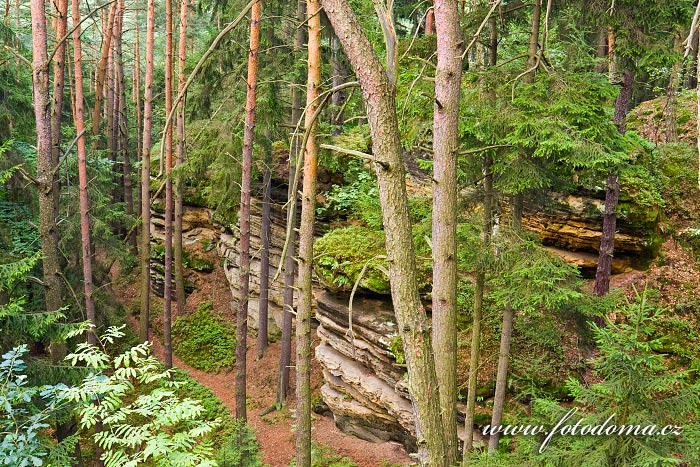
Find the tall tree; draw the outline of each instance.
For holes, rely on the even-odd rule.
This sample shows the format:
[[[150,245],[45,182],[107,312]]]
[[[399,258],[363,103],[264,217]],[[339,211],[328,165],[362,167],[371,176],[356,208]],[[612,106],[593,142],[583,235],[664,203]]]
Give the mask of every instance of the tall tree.
[[[93,137],[92,146],[93,150],[98,148],[99,140],[99,133],[100,113],[106,74],[111,45],[113,28],[118,6],[116,2],[110,8],[106,23],[103,29],[103,36],[101,57],[98,66],[95,83],[95,103],[93,108],[92,121],[92,131]]]
[[[313,296],[312,285],[313,247],[314,238],[313,231],[315,212],[318,145],[316,138],[316,122],[313,117],[319,105],[318,99],[321,73],[321,29],[320,14],[321,6],[318,0],[307,0],[306,7],[308,30],[307,48],[308,54],[305,129],[309,133],[304,154],[301,219],[299,233],[299,300],[296,318],[296,391],[297,395],[296,414],[296,446],[297,452],[296,461],[298,467],[311,467],[311,399],[310,376],[311,352],[311,317]]]
[[[373,161],[378,183],[386,243],[392,299],[399,332],[402,339],[408,372],[408,384],[415,415],[419,459],[422,464],[431,467],[445,465],[444,440],[439,401],[434,395],[439,392],[432,349],[430,323],[420,299],[416,277],[416,266],[405,181],[405,169],[402,161],[395,102],[395,38],[391,13],[377,3],[387,46],[387,69],[383,67],[356,15],[346,0],[322,0],[323,7],[340,41],[360,83],[367,112],[372,140]]]
[[[148,338],[150,303],[150,222],[151,218],[150,209],[150,177],[151,161],[150,156],[152,136],[153,88],[154,33],[155,15],[154,0],[147,0],[146,64],[144,90],[143,131],[142,145],[141,192],[141,216],[142,220],[140,261],[142,266],[141,289],[140,340],[144,343]]]
[[[260,265],[260,286],[257,343],[257,355],[258,359],[263,357],[268,346],[268,319],[269,297],[269,272],[270,250],[271,220],[270,210],[271,196],[271,176],[272,154],[272,131],[268,125],[265,129],[266,146],[264,150],[263,171],[263,193],[260,236],[261,240]]]
[[[87,319],[96,327],[95,306],[93,296],[92,263],[89,212],[87,162],[87,155],[85,138],[82,62],[82,49],[80,25],[80,14],[78,0],[72,0],[73,34],[73,58],[75,82],[75,109],[74,122],[76,131],[79,136],[77,142],[80,217],[81,233],[81,245],[83,260],[83,278]],[[94,328],[88,335],[88,344],[97,345],[97,335]]]
[[[181,316],[184,312],[186,297],[184,288],[183,243],[182,231],[183,227],[183,213],[184,207],[182,178],[180,172],[176,170],[174,182],[174,220],[173,245],[177,315]],[[180,11],[180,19],[178,49],[178,95],[183,93],[186,80],[185,71],[185,66],[187,43],[188,0],[181,0]],[[176,125],[177,134],[176,143],[176,157],[175,166],[179,168],[184,161],[185,153],[185,97],[178,102],[178,109]]]
[[[47,51],[47,25],[45,7],[45,0],[31,0],[30,7],[32,22],[32,72],[33,98],[37,137],[36,151],[37,155],[37,177],[39,197],[39,212],[40,218],[39,235],[43,257],[43,269],[45,304],[47,311],[54,311],[62,307],[59,256],[56,231],[57,227],[55,215],[53,190],[54,168],[52,161],[51,118],[51,106],[49,82],[49,65]]]
[[[172,306],[172,266],[173,214],[173,192],[172,179],[173,151],[172,128],[171,120],[167,120],[165,128],[165,192],[164,247],[164,309],[163,332],[165,365],[166,369],[172,367],[172,338],[171,334]],[[165,63],[165,115],[170,116],[173,105],[172,87],[173,75],[173,21],[172,0],[166,0],[166,40]]]
[[[296,246],[296,214],[297,194],[292,191],[294,182],[294,169],[296,165],[295,156],[299,154],[300,148],[300,139],[296,131],[291,137],[291,156],[288,162],[288,187],[287,222],[289,233],[288,246],[284,259],[284,286],[283,299],[284,303],[278,385],[276,403],[278,407],[283,406],[286,401],[289,382],[291,355],[292,313],[294,309],[294,284],[296,268],[296,262],[294,258]],[[302,115],[301,102],[302,92],[296,80],[291,90],[292,107],[291,112],[292,125],[296,125]],[[297,60],[302,51],[305,37],[305,29],[297,26],[294,38],[293,45],[294,56]],[[296,0],[296,18],[299,24],[303,23],[305,15],[305,0]]]
[[[236,418],[245,420],[247,416],[246,405],[246,378],[247,318],[248,312],[250,269],[250,213],[252,170],[252,162],[254,138],[259,38],[260,33],[261,1],[256,1],[253,5],[251,12],[247,82],[244,135],[243,142],[243,154],[240,211],[239,271],[240,287],[239,307],[237,314],[236,374],[235,394],[236,404]]]
[[[59,0],[56,4],[56,12],[57,16],[54,19],[56,38],[55,51],[53,59],[53,101],[51,122],[52,142],[51,162],[54,167],[58,167],[61,148],[61,125],[64,101],[66,45],[67,42],[65,37],[67,30],[68,0]],[[54,218],[58,219],[59,211],[60,185],[58,174],[55,174],[52,178],[52,189],[54,213]],[[54,229],[55,242],[58,244],[58,229]]]
[[[439,399],[445,443],[445,465],[455,465],[457,457],[456,407],[457,393],[457,245],[456,241],[457,205],[457,172],[458,128],[462,62],[462,43],[457,0],[435,0],[434,10],[437,45],[437,66],[435,80],[435,99],[433,129],[433,147],[434,153],[433,186],[432,249],[433,257],[432,328],[435,356],[435,366],[439,387]]]

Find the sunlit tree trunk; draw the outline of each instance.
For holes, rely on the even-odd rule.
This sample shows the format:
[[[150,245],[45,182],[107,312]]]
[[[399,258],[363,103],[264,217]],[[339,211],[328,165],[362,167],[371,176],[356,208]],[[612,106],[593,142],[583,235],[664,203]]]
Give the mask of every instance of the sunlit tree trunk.
[[[299,300],[296,318],[296,391],[297,395],[296,414],[296,466],[301,467],[311,467],[311,399],[310,376],[311,352],[311,317],[313,296],[312,281],[314,229],[318,146],[316,138],[316,122],[311,119],[319,104],[318,100],[321,72],[321,24],[319,11],[321,6],[318,0],[307,0],[306,7],[308,30],[307,48],[308,52],[308,64],[305,127],[309,134],[304,154],[301,219],[299,233]]]
[[[445,443],[445,464],[451,466],[456,463],[457,453],[456,409],[457,391],[457,331],[456,326],[457,270],[456,234],[457,210],[457,173],[458,125],[462,62],[462,45],[457,0],[435,0],[434,6],[437,44],[437,64],[435,80],[435,98],[433,132],[434,165],[433,180],[432,251],[433,255],[432,332],[437,378],[440,382],[439,399]]]
[[[380,201],[382,208],[391,291],[398,330],[402,339],[408,374],[408,386],[415,414],[418,454],[421,464],[430,467],[445,466],[444,448],[445,444],[438,397],[439,389],[435,370],[430,327],[430,323],[420,299],[416,277],[416,265],[405,180],[405,171],[402,160],[395,101],[394,70],[385,69],[382,65],[354,12],[346,0],[322,0],[323,7],[340,41],[360,83],[369,121],[375,170],[377,175]],[[384,22],[391,18],[379,18]],[[387,29],[391,30],[391,24],[387,24]]]
[[[143,130],[142,147],[142,156],[141,207],[142,227],[141,250],[141,266],[142,270],[141,287],[140,340],[143,342],[148,340],[150,301],[150,222],[151,218],[150,209],[150,172],[151,164],[150,155],[152,135],[153,81],[154,35],[155,14],[154,9],[154,0],[147,0],[146,64],[144,90]]]
[[[296,246],[296,215],[291,216],[292,211],[297,212],[291,207],[297,203],[297,195],[292,190],[296,161],[295,156],[299,154],[300,138],[295,133],[291,141],[291,156],[289,161],[287,217],[287,223],[290,227],[289,242],[284,261],[284,305],[281,344],[278,387],[277,394],[277,404],[280,408],[285,404],[289,383],[291,356],[292,314],[294,307],[294,286],[296,267],[294,257]],[[301,117],[301,89],[297,86],[296,81],[291,90],[292,98],[292,125],[296,125]],[[305,38],[304,28],[298,27],[296,31],[293,46],[295,57],[300,58]],[[304,22],[305,12],[305,0],[297,0],[297,12],[296,16],[299,23]]]
[[[56,15],[54,19],[56,38],[55,52],[53,60],[53,100],[51,124],[52,142],[51,162],[54,167],[58,167],[61,150],[61,127],[64,99],[66,56],[67,42],[61,39],[65,36],[67,29],[68,0],[59,0],[56,4]],[[60,186],[58,172],[52,176],[52,189],[54,214],[54,218],[58,220],[59,212]],[[55,242],[58,246],[58,229],[54,229]],[[9,13],[9,0],[7,5]]]
[[[184,287],[183,248],[182,228],[183,224],[183,181],[179,171],[174,180],[174,199],[175,197],[173,244],[177,316],[181,316],[184,312],[186,297]],[[181,0],[178,51],[178,95],[183,91],[186,80],[185,67],[187,40],[188,0]],[[184,161],[185,153],[185,99],[183,98],[178,104],[176,127],[177,131],[176,141],[177,145],[175,166],[179,167]]]
[[[250,213],[253,145],[254,141],[255,115],[259,41],[261,10],[261,2],[257,0],[252,7],[249,47],[245,124],[244,130],[242,174],[240,211],[240,239],[239,246],[240,250],[239,265],[240,293],[237,317],[236,374],[235,394],[236,404],[236,419],[247,419],[246,402],[246,357],[247,321],[249,294],[250,264]]]
[[[60,280],[59,255],[57,241],[53,189],[54,167],[52,163],[51,120],[51,104],[49,92],[49,75],[47,49],[47,25],[44,0],[31,0],[30,5],[32,21],[32,53],[33,57],[32,66],[33,100],[37,134],[36,152],[37,156],[37,175],[39,198],[39,212],[40,218],[39,235],[43,257],[43,269],[45,303],[47,311],[54,311],[62,307]]]

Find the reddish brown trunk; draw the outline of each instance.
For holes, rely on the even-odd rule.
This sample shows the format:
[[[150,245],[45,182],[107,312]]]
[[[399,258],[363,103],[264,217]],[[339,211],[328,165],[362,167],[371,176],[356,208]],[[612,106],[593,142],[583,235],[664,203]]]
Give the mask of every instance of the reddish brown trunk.
[[[299,234],[299,301],[296,319],[296,391],[297,395],[296,414],[296,444],[297,450],[296,463],[297,467],[311,467],[311,397],[310,376],[311,354],[311,319],[313,292],[312,287],[313,247],[314,238],[313,231],[315,216],[316,180],[318,149],[316,138],[316,121],[311,120],[318,106],[321,66],[321,25],[319,11],[321,6],[318,0],[307,0],[306,6],[308,29],[308,65],[305,125],[309,134],[304,155],[301,220]]]
[[[81,231],[81,241],[83,261],[83,278],[87,317],[93,326],[96,326],[95,306],[93,298],[92,269],[92,262],[90,246],[90,224],[88,215],[89,209],[89,203],[87,189],[88,182],[87,167],[87,157],[85,135],[82,135],[77,142],[80,217]],[[78,0],[72,0],[73,34],[75,89],[75,107],[74,122],[77,134],[84,132],[84,107],[83,90],[81,33],[79,24],[80,16]],[[88,342],[95,346],[97,342],[94,328],[88,335]]]
[[[182,238],[183,207],[183,189],[181,176],[178,174],[174,180],[175,214],[174,236],[173,241],[177,315],[180,316],[184,313],[184,309],[186,297],[184,287],[183,251]],[[180,22],[178,52],[178,94],[183,92],[186,80],[185,71],[185,65],[187,40],[188,0],[181,0],[180,11]],[[183,98],[178,104],[177,123],[176,121],[177,134],[176,166],[180,166],[184,162],[185,152],[185,99]]]
[[[52,145],[51,162],[54,167],[58,167],[61,150],[61,128],[62,114],[64,99],[64,89],[66,48],[66,41],[64,40],[56,43],[56,50],[53,60],[53,78],[54,82],[53,91],[53,101],[51,125],[52,137]],[[64,37],[67,31],[67,22],[68,0],[58,0],[57,7],[57,15],[54,20],[57,41]],[[52,192],[53,198],[54,218],[58,218],[59,211],[60,186],[58,174],[54,174],[52,184]],[[58,229],[54,229],[55,241],[58,245]]]
[[[154,38],[154,4],[155,0],[148,0],[147,5],[146,67],[145,74],[144,107],[143,115],[142,162],[141,204],[142,218],[141,263],[142,270],[141,287],[140,341],[145,342],[148,338],[150,303],[150,222],[151,218],[150,211],[150,170],[151,166],[150,155],[151,142],[153,94],[152,88],[153,78]]]
[[[436,374],[440,382],[439,391],[440,406],[445,442],[446,465],[455,465],[457,457],[456,405],[457,395],[457,331],[456,327],[457,273],[456,254],[458,126],[462,62],[462,42],[456,1],[436,0],[434,9],[437,41],[437,59],[433,132],[434,168],[432,239],[433,252],[432,331],[434,345]]]
[[[97,149],[99,142],[99,129],[101,102],[103,97],[103,91],[112,37],[112,31],[118,5],[115,2],[110,9],[107,21],[104,30],[104,34],[101,57],[96,75],[95,86],[95,93],[96,97],[92,117],[92,132],[93,136],[92,147],[93,150]]]
[[[43,268],[46,309],[53,312],[62,306],[60,282],[59,277],[60,271],[55,218],[53,190],[53,176],[51,129],[51,103],[49,95],[49,77],[47,47],[47,25],[44,0],[31,0],[30,7],[32,22],[32,40],[33,66],[32,70],[33,98],[37,135],[36,151],[37,155],[37,173],[40,217],[39,234],[43,256]]]
[[[172,177],[173,154],[172,125],[168,123],[165,129],[165,192],[165,229],[164,286],[164,313],[163,330],[165,366],[167,370],[172,367],[172,348],[171,329],[172,307],[172,274],[173,200]],[[165,64],[165,115],[170,115],[173,106],[172,91],[173,57],[172,58],[173,44],[172,9],[172,0],[166,0],[166,41]]]
[[[435,12],[433,7],[431,6],[427,12],[426,17],[425,31],[425,35],[431,35],[435,33],[434,26]]]
[[[135,104],[136,118],[137,152],[136,150],[137,157],[141,157],[142,151],[142,131],[143,127],[142,114],[141,89],[141,67],[140,44],[140,24],[138,11],[135,11],[135,21],[136,25],[135,30],[134,59],[132,92],[133,96],[132,99]],[[140,201],[136,203],[137,211],[137,216],[141,218],[141,206],[140,202],[141,196],[141,184],[137,182],[138,188],[138,199]]]
[[[237,314],[236,378],[235,388],[236,408],[236,418],[245,420],[247,416],[246,405],[246,355],[247,321],[249,293],[250,258],[250,211],[252,168],[252,159],[254,136],[258,56],[259,38],[261,11],[261,2],[257,0],[252,7],[249,46],[246,105],[242,158],[242,176],[240,210],[240,246],[239,269],[240,289],[239,306]]]

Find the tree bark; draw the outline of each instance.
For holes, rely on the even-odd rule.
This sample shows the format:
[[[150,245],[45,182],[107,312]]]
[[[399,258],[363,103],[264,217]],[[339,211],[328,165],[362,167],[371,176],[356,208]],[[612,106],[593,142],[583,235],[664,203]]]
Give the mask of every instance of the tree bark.
[[[332,64],[333,70],[332,85],[334,88],[344,83],[347,77],[347,73],[342,55],[340,42],[335,34],[332,34],[331,42],[332,50]],[[331,100],[331,124],[334,127],[333,134],[338,135],[342,132],[343,118],[343,113],[342,108],[345,98],[346,92],[344,90],[333,93]]]
[[[165,135],[165,197],[164,242],[165,246],[164,257],[164,319],[163,323],[164,355],[166,369],[172,368],[172,340],[171,331],[172,309],[172,261],[173,219],[173,194],[172,179],[173,151],[172,126],[171,122],[166,122]],[[172,0],[166,0],[166,41],[165,64],[165,115],[170,115],[173,106],[172,87],[173,63],[173,47]]]
[[[52,148],[51,157],[54,168],[58,166],[61,152],[61,127],[64,99],[66,56],[67,42],[59,39],[64,37],[67,31],[68,0],[58,0],[56,7],[55,27],[56,39],[55,51],[53,62],[53,100],[51,124],[51,130],[52,134],[51,138]],[[59,212],[60,188],[59,178],[59,174],[57,173],[52,176],[52,192],[53,198],[54,218],[58,220]],[[58,246],[58,229],[54,229],[55,242]],[[9,0],[7,3],[9,13]]]
[[[419,459],[423,466],[446,466],[444,452],[445,443],[438,398],[434,397],[439,391],[435,369],[431,339],[430,324],[420,299],[416,278],[416,267],[405,181],[405,170],[402,162],[395,102],[395,89],[354,12],[346,0],[322,0],[322,4],[360,83],[369,121],[382,210],[392,296],[398,329],[402,339],[409,377],[408,385],[416,420],[416,433]]]
[[[186,298],[184,287],[183,244],[182,232],[184,203],[183,196],[183,183],[181,175],[178,171],[174,180],[175,216],[173,239],[176,303],[177,316],[183,315]],[[180,11],[180,23],[178,49],[178,95],[183,92],[186,80],[185,69],[187,38],[188,6],[188,0],[181,0]],[[177,130],[176,167],[180,166],[184,162],[185,152],[185,97],[178,104],[178,109],[176,125]]]
[[[137,158],[141,157],[142,151],[143,120],[141,96],[141,65],[140,42],[140,28],[139,13],[137,9],[134,13],[135,19],[135,32],[134,55],[132,94],[132,100],[135,105],[136,120],[137,150],[136,149]],[[137,199],[139,200],[136,204],[136,214],[139,219],[141,216],[141,184],[137,182]],[[141,168],[138,171],[138,180],[140,180]],[[141,230],[138,230],[139,234],[141,234]]]
[[[36,151],[37,155],[37,175],[39,199],[39,212],[40,216],[39,235],[43,257],[43,266],[45,303],[47,311],[55,311],[62,306],[60,281],[59,276],[60,272],[54,204],[53,187],[52,141],[51,136],[51,103],[49,93],[49,77],[47,49],[47,25],[44,0],[31,0],[30,7],[32,22],[32,51],[33,55],[32,70],[33,98],[37,137]]]
[[[598,296],[602,296],[608,293],[611,275],[616,225],[616,213],[619,197],[619,181],[617,173],[614,169],[608,176],[606,190],[605,211],[603,221],[601,240],[599,251],[599,256],[594,287],[594,293]],[[622,74],[622,85],[615,103],[614,121],[620,134],[624,135],[626,131],[626,122],[627,108],[631,98],[634,73],[626,69]]]
[[[98,67],[95,83],[95,102],[92,117],[92,135],[93,133],[92,149],[97,150],[99,143],[99,132],[100,112],[103,95],[103,91],[107,66],[111,45],[113,25],[114,24],[118,3],[114,3],[110,9],[107,21],[103,33],[104,36],[103,41],[101,58]]]
[[[246,407],[246,348],[250,269],[250,214],[252,167],[252,161],[254,138],[256,97],[261,8],[261,2],[257,1],[253,5],[251,15],[247,83],[246,110],[243,141],[241,197],[240,207],[239,278],[241,286],[237,316],[236,375],[235,393],[236,403],[236,418],[245,420],[247,416]]]
[[[270,208],[271,194],[271,177],[272,155],[272,131],[268,126],[265,130],[267,142],[267,146],[265,150],[263,173],[263,194],[261,228],[260,288],[259,305],[257,350],[257,356],[259,359],[263,357],[268,346],[268,317],[269,283],[270,240],[271,230]]]
[[[141,290],[140,340],[144,342],[148,340],[150,303],[150,222],[151,218],[150,209],[150,177],[151,161],[150,154],[152,137],[153,79],[154,44],[154,33],[155,15],[154,0],[147,0],[146,64],[144,90],[143,130],[142,147],[141,215],[142,219],[141,260],[142,271]]]
[[[445,443],[445,464],[451,466],[456,463],[458,442],[456,426],[457,374],[457,331],[456,327],[457,265],[456,223],[457,219],[457,168],[458,126],[462,63],[461,64],[462,45],[457,0],[434,0],[437,47],[437,66],[435,80],[435,98],[433,132],[434,166],[433,171],[433,209],[432,232],[433,272],[432,305],[432,334],[434,346],[436,375],[439,382],[439,399]]]
[[[507,378],[509,366],[510,347],[514,313],[511,306],[508,302],[504,309],[502,324],[502,331],[499,354],[497,376],[494,399],[494,404],[492,412],[491,426],[497,426],[501,425],[507,390]],[[500,433],[495,433],[490,436],[488,450],[489,456],[493,456],[497,451],[500,437]]]
[[[307,48],[308,52],[308,64],[305,127],[309,133],[304,155],[301,220],[299,234],[299,300],[296,318],[296,391],[297,395],[296,414],[296,466],[301,467],[311,467],[311,398],[310,375],[311,353],[311,318],[313,294],[312,285],[314,227],[316,200],[316,186],[318,147],[316,136],[317,122],[311,119],[319,104],[318,100],[321,72],[321,28],[320,13],[321,5],[318,0],[307,0],[306,7],[308,30]]]
[[[87,163],[86,138],[84,134],[78,138],[77,143],[79,189],[79,202],[81,233],[81,245],[83,260],[83,278],[87,319],[96,328],[95,304],[93,298],[92,265],[89,212]],[[75,106],[76,112],[74,116],[75,129],[79,136],[84,130],[84,107],[83,90],[81,33],[79,24],[80,16],[78,0],[72,0],[72,13],[74,30],[73,35],[75,90]],[[95,328],[88,333],[88,344],[97,345],[97,336]]]
[[[291,212],[299,212],[294,207],[297,201],[297,194],[292,192],[292,188],[294,181],[294,169],[296,165],[296,155],[299,154],[300,139],[298,135],[294,134],[291,140],[291,156],[289,162],[288,183],[287,224],[291,226],[286,254],[284,258],[284,303],[278,387],[277,394],[277,404],[279,408],[285,405],[289,383],[291,356],[292,315],[294,308],[294,285],[296,270],[296,263],[294,259],[296,244],[296,215],[292,216]],[[292,125],[296,125],[301,117],[302,109],[301,90],[296,84],[292,86],[291,94],[292,106]],[[304,28],[298,27],[296,31],[293,45],[294,55],[298,60],[301,54],[305,38]],[[305,0],[297,0],[297,8],[296,17],[298,22],[302,23],[305,18]]]

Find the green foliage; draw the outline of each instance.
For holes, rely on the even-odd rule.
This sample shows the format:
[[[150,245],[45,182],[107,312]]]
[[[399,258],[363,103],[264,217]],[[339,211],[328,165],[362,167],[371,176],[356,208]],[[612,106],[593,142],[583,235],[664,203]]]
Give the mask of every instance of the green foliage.
[[[174,350],[179,357],[189,365],[207,372],[213,371],[217,372],[223,369],[232,368],[235,362],[235,349],[236,343],[235,326],[226,322],[222,316],[214,312],[211,302],[203,302],[195,313],[187,316],[179,317],[175,322],[172,329]]]
[[[239,419],[234,422],[233,427],[233,433],[227,437],[216,456],[216,460],[219,467],[263,467],[259,451],[259,445],[252,429],[243,421]]]
[[[537,452],[544,437],[520,437],[517,451],[509,457],[523,466],[535,465],[548,467],[578,465],[582,466],[631,467],[693,465],[698,462],[698,411],[700,407],[700,385],[691,371],[670,369],[668,357],[655,351],[663,345],[663,337],[657,337],[658,323],[663,313],[649,303],[644,292],[634,301],[617,310],[617,321],[606,320],[606,327],[591,326],[600,352],[591,362],[598,382],[588,385],[572,378],[567,385],[577,403],[576,407],[582,415],[581,425],[599,425],[610,418],[608,425],[645,427],[654,425],[658,430],[667,425],[683,427],[683,434],[655,435],[555,436],[541,454]],[[533,410],[536,415],[534,422],[552,426],[570,410],[550,400],[535,400]],[[573,425],[579,417],[575,416],[567,422]]]
[[[214,266],[212,262],[197,254],[183,249],[182,259],[183,263],[183,266],[199,272],[209,273],[213,271]],[[163,262],[165,257],[165,245],[161,241],[152,246],[151,251],[151,258]]]
[[[321,279],[330,287],[337,290],[350,291],[359,278],[359,287],[377,293],[386,294],[390,293],[389,281],[386,266],[383,232],[359,226],[351,226],[346,228],[336,229],[331,231],[316,241],[314,248],[316,255],[314,263],[315,270]]]
[[[355,463],[348,458],[335,454],[333,450],[330,446],[324,445],[314,442],[312,442],[311,455],[311,467],[357,467]],[[296,467],[296,460],[295,458],[290,462],[290,467]]]

